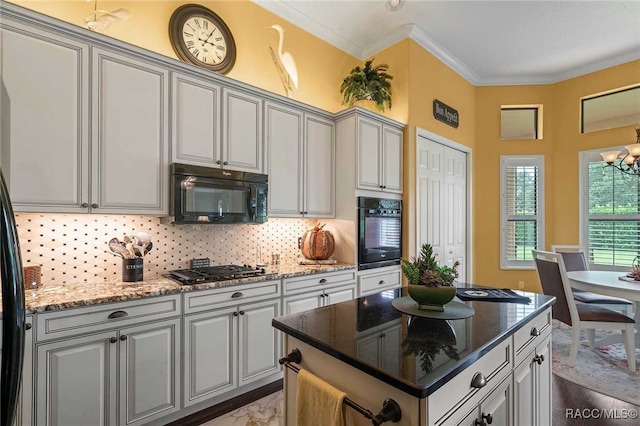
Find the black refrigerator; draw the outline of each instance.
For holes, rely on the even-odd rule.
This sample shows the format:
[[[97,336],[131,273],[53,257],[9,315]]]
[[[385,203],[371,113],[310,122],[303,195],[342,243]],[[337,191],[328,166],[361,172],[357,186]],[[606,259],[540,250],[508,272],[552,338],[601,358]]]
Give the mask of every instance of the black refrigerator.
[[[22,264],[15,220],[6,184],[0,168],[0,274],[2,293],[2,354],[0,395],[1,399],[0,412],[0,426],[12,426],[16,416],[19,392],[21,384],[24,353],[25,331],[25,309],[24,282]]]

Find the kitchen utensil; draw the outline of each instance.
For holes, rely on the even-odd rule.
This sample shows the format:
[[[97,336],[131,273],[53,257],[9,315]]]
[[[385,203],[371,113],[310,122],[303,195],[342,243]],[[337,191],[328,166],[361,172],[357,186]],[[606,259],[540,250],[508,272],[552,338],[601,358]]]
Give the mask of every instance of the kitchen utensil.
[[[112,252],[113,251],[105,251],[105,253],[107,253],[117,257],[123,258],[123,256],[121,254]]]
[[[117,238],[113,238],[109,241],[108,245],[111,251],[118,254],[124,258],[130,258],[130,255],[128,251]]]
[[[126,244],[126,249],[129,253],[130,257],[128,258],[133,258],[137,257],[133,247],[133,243],[131,242],[127,243]]]
[[[141,244],[147,243],[151,243],[151,239],[150,235],[144,232],[139,232],[138,231],[137,236],[139,239]]]
[[[146,245],[144,249],[144,253],[145,255],[149,253],[153,247],[153,243],[149,241]]]

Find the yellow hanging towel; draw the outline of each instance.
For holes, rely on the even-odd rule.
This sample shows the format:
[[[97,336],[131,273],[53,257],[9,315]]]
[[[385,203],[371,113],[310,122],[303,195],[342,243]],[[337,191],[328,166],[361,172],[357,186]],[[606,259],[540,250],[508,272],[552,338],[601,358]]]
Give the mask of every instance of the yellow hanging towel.
[[[297,384],[296,405],[296,426],[345,426],[345,419],[343,402],[346,397],[345,393],[305,370],[301,369],[298,374]]]

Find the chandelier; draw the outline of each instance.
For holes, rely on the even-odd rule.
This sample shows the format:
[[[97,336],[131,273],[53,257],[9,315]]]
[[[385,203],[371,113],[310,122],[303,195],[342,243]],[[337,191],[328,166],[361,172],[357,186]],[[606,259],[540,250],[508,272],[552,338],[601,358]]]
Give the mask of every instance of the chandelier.
[[[635,144],[625,146],[627,152],[623,157],[619,158],[621,151],[612,151],[602,152],[601,155],[608,166],[614,167],[624,173],[630,175],[640,176],[640,126],[635,128],[637,139]]]

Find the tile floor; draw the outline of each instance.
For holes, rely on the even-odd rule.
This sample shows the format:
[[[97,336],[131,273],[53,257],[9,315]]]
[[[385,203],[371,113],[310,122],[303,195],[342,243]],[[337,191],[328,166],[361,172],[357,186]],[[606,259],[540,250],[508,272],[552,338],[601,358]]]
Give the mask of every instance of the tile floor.
[[[283,426],[283,392],[279,391],[254,402],[244,406],[236,410],[202,424],[201,426]]]

